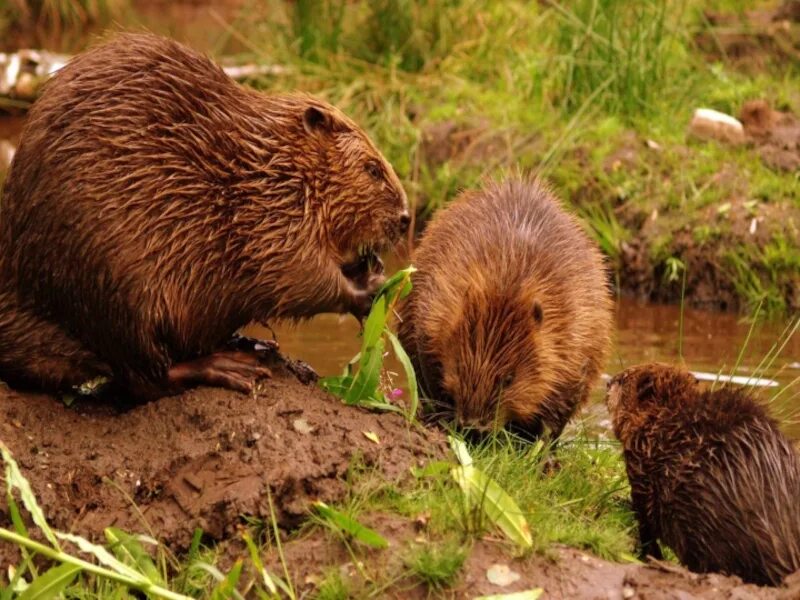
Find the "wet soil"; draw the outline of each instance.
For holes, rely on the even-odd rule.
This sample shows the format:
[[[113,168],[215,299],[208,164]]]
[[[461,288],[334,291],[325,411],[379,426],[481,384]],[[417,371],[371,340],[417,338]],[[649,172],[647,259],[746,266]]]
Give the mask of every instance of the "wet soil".
[[[645,599],[650,600],[730,599],[747,600],[766,599],[787,600],[800,597],[800,578],[790,579],[784,588],[766,588],[744,584],[739,578],[713,574],[694,574],[672,563],[627,564],[613,563],[573,548],[558,546],[549,549],[547,553],[521,558],[513,558],[508,547],[499,540],[488,537],[473,542],[457,579],[448,590],[430,590],[402,567],[414,549],[429,543],[427,533],[415,523],[384,514],[372,514],[359,517],[362,522],[380,532],[390,542],[388,551],[371,550],[355,547],[356,557],[361,563],[357,569],[343,543],[330,534],[318,529],[286,544],[284,550],[289,571],[299,595],[312,593],[329,570],[338,569],[351,591],[357,593],[364,585],[366,575],[373,583],[392,582],[380,597],[402,599],[420,599],[434,597],[467,599],[483,595],[518,592],[539,587],[544,590],[543,599],[577,598],[591,600]],[[513,572],[515,581],[501,587],[488,580],[487,570],[494,565],[504,565]],[[278,559],[273,555],[271,562],[273,572],[283,572]]]
[[[177,552],[188,547],[195,527],[202,528],[209,543],[232,537],[245,516],[270,521],[268,491],[274,502],[278,524],[291,529],[305,519],[311,501],[336,502],[347,491],[344,479],[351,464],[379,470],[386,480],[403,479],[411,466],[422,464],[445,451],[443,437],[436,431],[418,432],[397,415],[373,413],[347,406],[323,392],[314,384],[303,384],[290,372],[284,359],[274,359],[272,379],[263,381],[251,396],[220,389],[201,388],[173,397],[168,397],[124,412],[97,400],[82,400],[67,408],[59,399],[39,394],[26,394],[0,388],[0,438],[9,448],[30,481],[52,526],[100,540],[104,528],[113,525],[134,532],[149,532]],[[13,549],[0,543],[0,564],[7,564]],[[10,517],[0,508],[0,523],[7,526]],[[377,444],[366,437],[365,432],[374,432],[380,440]]]

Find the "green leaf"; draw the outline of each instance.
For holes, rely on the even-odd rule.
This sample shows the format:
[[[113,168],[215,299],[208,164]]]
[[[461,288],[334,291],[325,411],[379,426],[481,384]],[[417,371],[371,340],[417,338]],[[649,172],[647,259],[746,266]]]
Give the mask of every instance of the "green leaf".
[[[362,353],[362,362],[351,386],[344,398],[346,404],[357,404],[364,400],[374,398],[380,382],[380,377],[383,359],[384,342],[379,339],[373,347],[368,349]]]
[[[394,352],[404,369],[408,385],[409,395],[409,419],[412,420],[416,418],[417,414],[419,401],[416,375],[409,357],[403,348],[398,338],[390,331],[386,329],[385,333],[392,345]]]
[[[24,506],[29,512],[34,523],[39,528],[50,543],[54,549],[61,550],[55,535],[47,522],[43,512],[39,506],[34,493],[28,481],[22,474],[8,447],[2,442],[0,442],[0,453],[6,465],[5,475],[7,488],[11,488],[15,487],[19,490],[20,496]]]
[[[474,600],[537,600],[543,593],[543,588],[536,588],[526,591],[509,593],[505,594],[497,594],[475,597]]]
[[[363,363],[364,359],[364,350],[373,347],[379,340],[384,329],[388,314],[388,302],[387,297],[383,296],[375,299],[370,312],[365,323],[363,333],[361,362]]]
[[[110,548],[117,558],[124,563],[134,568],[146,577],[151,582],[157,585],[163,586],[164,582],[159,572],[150,556],[136,537],[121,530],[113,527],[107,527],[104,532]]]
[[[353,383],[353,378],[350,374],[345,376],[333,376],[321,378],[319,384],[322,389],[338,397],[343,398],[347,393]]]
[[[318,501],[313,504],[321,516],[335,529],[346,534],[356,540],[369,546],[382,549],[388,547],[388,541],[377,532],[361,524],[354,519],[330,507],[323,502]]]
[[[241,575],[243,564],[241,559],[238,559],[228,574],[223,580],[219,582],[210,595],[211,600],[228,600],[236,594],[236,587]]]
[[[46,600],[54,598],[73,582],[81,570],[80,567],[70,564],[62,564],[52,568],[37,578],[18,596],[18,600]]]
[[[480,506],[489,519],[513,542],[523,549],[531,548],[533,543],[528,523],[515,501],[505,492],[499,484],[472,465],[462,466],[451,469],[451,474],[462,489],[469,503],[474,506]]]

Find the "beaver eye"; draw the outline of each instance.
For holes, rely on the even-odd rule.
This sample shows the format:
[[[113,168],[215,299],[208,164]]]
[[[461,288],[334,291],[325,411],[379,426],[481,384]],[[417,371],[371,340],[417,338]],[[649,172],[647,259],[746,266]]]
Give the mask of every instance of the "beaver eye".
[[[509,387],[513,384],[514,380],[514,374],[508,374],[503,378],[502,382],[502,386],[503,388],[507,388]]]
[[[370,176],[377,180],[381,179],[382,175],[382,171],[380,165],[375,161],[369,160],[365,165],[365,169]]]

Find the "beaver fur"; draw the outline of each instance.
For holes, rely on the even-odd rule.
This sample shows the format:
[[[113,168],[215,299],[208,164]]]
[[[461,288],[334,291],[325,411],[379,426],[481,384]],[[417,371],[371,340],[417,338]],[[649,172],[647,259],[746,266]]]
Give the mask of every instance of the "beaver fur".
[[[737,575],[749,583],[778,585],[785,576],[800,569],[800,461],[790,441],[782,434],[763,406],[741,388],[723,387],[716,390],[702,390],[691,373],[662,364],[647,364],[627,369],[610,380],[607,400],[615,434],[622,444],[635,514],[638,520],[642,554],[661,558],[658,540],[668,545],[689,569],[696,572],[720,572]]]
[[[506,426],[527,437],[538,437],[546,430],[556,439],[599,377],[608,349],[612,323],[612,303],[603,257],[576,219],[566,212],[542,181],[515,178],[501,183],[488,183],[482,190],[464,193],[432,219],[414,253],[413,290],[400,310],[399,336],[420,374],[420,385],[427,396],[439,401],[444,413],[454,412],[458,425],[479,431]]]
[[[252,320],[308,317],[320,312],[366,313],[383,276],[370,268],[376,252],[399,238],[409,221],[405,194],[394,171],[360,127],[333,106],[304,94],[269,95],[237,85],[211,60],[171,40],[147,34],[122,34],[73,59],[52,78],[31,110],[5,184],[0,215],[0,377],[9,383],[58,390],[98,375],[110,375],[136,399],[151,398],[202,382],[248,390],[254,377],[267,374],[248,353],[221,350],[227,337]]]

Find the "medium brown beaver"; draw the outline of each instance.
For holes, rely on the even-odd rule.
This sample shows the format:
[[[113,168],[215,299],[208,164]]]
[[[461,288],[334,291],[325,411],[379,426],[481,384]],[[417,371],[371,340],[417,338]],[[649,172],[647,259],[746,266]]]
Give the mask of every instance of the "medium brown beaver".
[[[460,427],[482,431],[505,426],[527,438],[539,437],[546,431],[555,440],[598,378],[607,352],[612,324],[612,302],[603,258],[576,219],[564,211],[549,189],[539,180],[512,179],[501,183],[491,183],[478,192],[466,192],[433,218],[412,258],[418,271],[412,275],[413,288],[408,300],[401,308],[399,334],[420,375],[420,384],[427,397],[438,400],[446,413],[453,411]]]
[[[622,444],[635,512],[638,520],[642,554],[660,558],[659,539],[672,548],[679,559],[692,571],[732,573],[751,583],[778,585],[784,577],[800,568],[800,461],[792,445],[780,431],[763,406],[742,389],[723,387],[715,391],[701,390],[692,374],[666,365],[650,364],[629,368],[610,380],[607,400],[615,434]]]
[[[22,140],[7,177],[0,211],[0,377],[9,383],[57,390],[99,375],[109,375],[136,399],[145,400],[203,382],[247,391],[254,377],[267,374],[254,356],[221,348],[234,331],[253,320],[308,317],[324,311],[364,315],[383,276],[373,264],[376,253],[398,238],[409,222],[406,198],[396,174],[362,129],[333,106],[306,95],[266,95],[236,84],[212,61],[173,41],[146,34],[124,34],[77,57],[55,75],[29,113]]]

